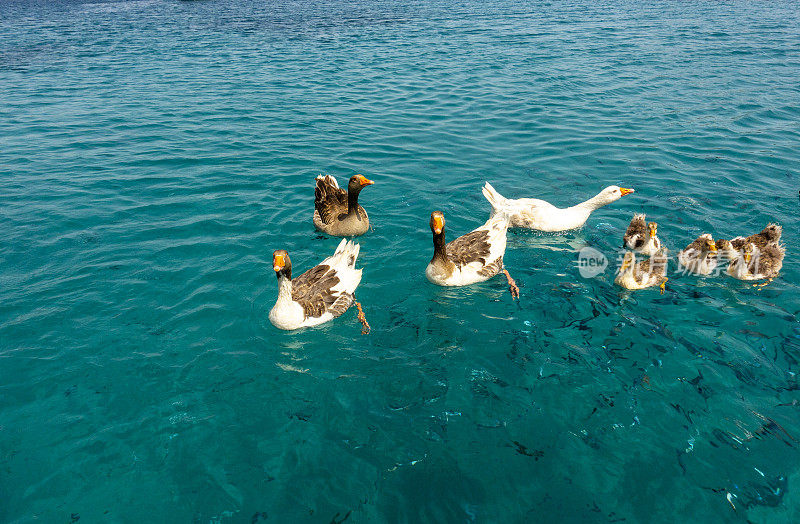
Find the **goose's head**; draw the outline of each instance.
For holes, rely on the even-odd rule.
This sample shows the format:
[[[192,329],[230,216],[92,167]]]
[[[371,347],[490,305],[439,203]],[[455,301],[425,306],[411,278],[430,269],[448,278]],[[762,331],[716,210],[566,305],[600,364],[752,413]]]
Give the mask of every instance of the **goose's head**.
[[[440,211],[435,211],[431,213],[430,224],[431,231],[436,235],[442,234],[444,230],[445,223],[444,214]]]
[[[748,243],[743,246],[742,250],[742,254],[745,264],[749,264],[753,256],[756,249],[755,245],[752,243]]]
[[[701,251],[706,252],[716,253],[718,249],[716,244],[713,239],[713,237],[709,234],[703,234],[698,238],[701,242]]]
[[[729,259],[733,259],[737,256],[737,252],[733,247],[730,241],[726,239],[717,239],[714,243],[716,248],[719,255]]]
[[[278,279],[284,277],[291,280],[291,269],[292,267],[290,258],[286,250],[274,250],[273,257],[273,268]]]
[[[621,274],[625,273],[631,270],[635,264],[635,256],[633,252],[627,251],[624,256],[622,263],[620,267],[619,272]]]
[[[362,189],[368,185],[374,184],[374,182],[359,174],[352,176],[349,180],[348,187],[348,191],[352,193],[358,193]]]
[[[649,234],[650,238],[655,238],[657,234],[657,223],[652,221],[648,223]]]
[[[626,195],[634,192],[634,189],[628,188],[622,188],[618,186],[608,186],[599,193],[596,198],[604,205],[611,203]]]

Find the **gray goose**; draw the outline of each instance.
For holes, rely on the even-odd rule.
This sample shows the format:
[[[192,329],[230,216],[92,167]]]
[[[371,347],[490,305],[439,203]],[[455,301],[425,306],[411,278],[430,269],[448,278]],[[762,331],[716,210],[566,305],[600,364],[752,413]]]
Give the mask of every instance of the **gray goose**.
[[[367,213],[358,202],[358,197],[361,190],[368,185],[375,183],[360,174],[350,177],[347,192],[340,188],[332,175],[321,176],[316,177],[315,200],[315,209],[313,217],[313,222],[316,228],[332,236],[358,236],[364,234],[369,228],[369,219]]]

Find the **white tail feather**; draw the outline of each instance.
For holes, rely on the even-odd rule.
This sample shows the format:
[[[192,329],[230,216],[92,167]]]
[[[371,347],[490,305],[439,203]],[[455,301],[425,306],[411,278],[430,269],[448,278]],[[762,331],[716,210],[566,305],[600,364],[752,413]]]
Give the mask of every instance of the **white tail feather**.
[[[343,239],[340,243],[335,252],[330,258],[330,263],[335,266],[343,265],[352,268],[354,267],[360,250],[360,245],[346,239]]]
[[[334,253],[334,257],[341,254],[342,253],[346,250],[348,242],[347,239],[342,239],[340,243],[338,245]]]
[[[486,182],[482,190],[482,192],[485,197],[489,202],[493,209],[493,213],[503,211],[507,204],[507,199],[498,193],[493,187],[490,183]]]
[[[360,252],[360,244],[354,244],[354,248],[352,252],[352,259],[351,267],[354,267],[357,259]]]
[[[339,188],[338,184],[336,180],[333,176],[329,175],[318,175],[316,178],[317,181],[323,181],[323,183],[327,183],[331,185],[336,188]]]

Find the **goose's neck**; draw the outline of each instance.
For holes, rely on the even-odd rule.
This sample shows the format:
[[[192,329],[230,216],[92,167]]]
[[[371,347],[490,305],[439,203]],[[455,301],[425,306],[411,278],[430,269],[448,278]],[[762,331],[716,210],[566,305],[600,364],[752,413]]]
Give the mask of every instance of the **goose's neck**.
[[[433,235],[434,253],[431,262],[433,263],[437,262],[443,263],[447,263],[448,261],[446,253],[445,235],[443,230],[441,234],[434,233]]]
[[[292,283],[291,278],[281,274],[278,277],[278,285],[279,289],[278,298],[276,302],[276,305],[284,303],[292,302]]]
[[[749,269],[748,265],[745,261],[744,256],[739,252],[737,258],[730,264],[733,266],[734,274],[740,278],[745,277],[749,273]]]
[[[355,190],[351,190],[353,189],[348,188],[348,215],[358,215],[358,208],[359,206],[358,201],[358,197],[361,189]]]
[[[595,196],[580,204],[573,207],[577,208],[581,208],[587,210],[591,212],[610,203],[604,196],[601,192]]]
[[[626,278],[634,278],[634,263],[630,263],[622,272],[621,277]]]

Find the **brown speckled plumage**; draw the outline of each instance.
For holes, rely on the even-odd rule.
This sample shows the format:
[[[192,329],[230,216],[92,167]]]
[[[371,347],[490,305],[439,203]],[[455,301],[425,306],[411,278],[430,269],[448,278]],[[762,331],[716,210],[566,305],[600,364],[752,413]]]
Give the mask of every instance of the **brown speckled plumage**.
[[[642,281],[647,275],[662,277],[666,275],[668,261],[666,253],[660,253],[662,254],[644,260],[636,264],[634,268],[634,273],[638,281]]]
[[[755,247],[761,249],[768,245],[777,246],[780,240],[782,232],[782,227],[776,224],[768,224],[761,232],[745,237],[737,237],[730,240],[732,247],[737,250],[741,250],[746,244],[751,243],[755,245]]]
[[[339,278],[328,265],[318,265],[292,280],[292,299],[302,306],[306,317],[320,317],[338,300],[332,292],[332,288],[339,283]],[[350,300],[347,304],[348,308],[352,299],[350,295]],[[343,313],[347,308],[345,307],[339,314]]]
[[[645,214],[635,214],[632,219],[623,237],[623,247],[627,246],[631,249],[640,249],[644,246],[649,234]]]
[[[485,265],[491,247],[488,241],[489,237],[488,231],[484,230],[479,230],[468,233],[446,244],[446,249],[447,257],[459,267],[464,266],[472,262],[479,262]]]
[[[483,276],[492,277],[498,274],[502,271],[503,267],[503,257],[499,257],[490,263],[485,265],[485,266],[477,272]]]

